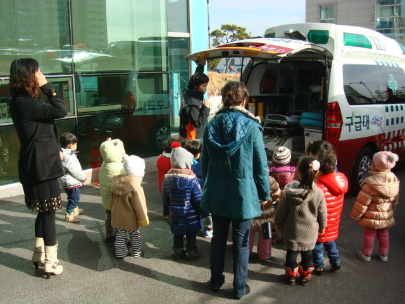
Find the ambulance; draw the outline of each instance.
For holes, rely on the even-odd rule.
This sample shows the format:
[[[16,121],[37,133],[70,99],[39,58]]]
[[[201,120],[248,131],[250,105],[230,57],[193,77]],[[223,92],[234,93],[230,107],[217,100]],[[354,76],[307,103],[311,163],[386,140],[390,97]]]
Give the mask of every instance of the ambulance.
[[[285,25],[267,29],[263,38],[255,38],[237,41],[186,56],[187,59],[196,60],[198,54],[208,59],[241,57],[242,63],[240,80],[246,84],[250,94],[249,110],[261,118],[261,122],[264,128],[264,141],[269,159],[276,148],[282,145],[292,149],[292,161],[296,162],[304,153],[309,142],[322,139],[331,143],[338,156],[337,169],[350,177],[350,188],[357,190],[361,182],[367,177],[373,154],[378,151],[391,151],[398,154],[401,160],[405,159],[405,124],[404,120],[405,106],[405,49],[400,43],[373,30],[359,27],[320,23],[305,23]]]

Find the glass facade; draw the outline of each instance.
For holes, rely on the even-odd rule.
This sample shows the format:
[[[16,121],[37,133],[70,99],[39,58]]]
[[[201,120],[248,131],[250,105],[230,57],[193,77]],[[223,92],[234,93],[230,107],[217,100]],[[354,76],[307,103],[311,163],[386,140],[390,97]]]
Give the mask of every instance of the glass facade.
[[[405,0],[376,0],[376,30],[389,37],[393,38],[403,44],[405,43]]]
[[[19,144],[8,110],[10,95],[7,87],[10,64],[15,58],[28,57],[35,58],[49,81],[55,84],[62,95],[69,112],[67,117],[57,121],[59,134],[71,132],[77,135],[79,156],[83,169],[88,168],[91,149],[109,137],[123,139],[127,152],[144,157],[160,154],[164,142],[176,125],[181,91],[186,87],[190,73],[189,64],[183,57],[190,52],[189,0],[35,0],[1,0],[0,5],[0,185],[18,181],[17,164]]]

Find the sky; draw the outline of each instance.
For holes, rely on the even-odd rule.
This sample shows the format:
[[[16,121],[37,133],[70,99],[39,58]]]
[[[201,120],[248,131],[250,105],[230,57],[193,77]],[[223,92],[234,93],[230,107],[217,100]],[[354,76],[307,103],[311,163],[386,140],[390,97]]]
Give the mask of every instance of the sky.
[[[210,31],[220,28],[222,24],[236,24],[234,25],[245,27],[247,32],[254,36],[263,36],[266,29],[275,26],[292,23],[305,23],[305,0],[285,0],[283,1],[277,0],[209,0],[209,21]]]

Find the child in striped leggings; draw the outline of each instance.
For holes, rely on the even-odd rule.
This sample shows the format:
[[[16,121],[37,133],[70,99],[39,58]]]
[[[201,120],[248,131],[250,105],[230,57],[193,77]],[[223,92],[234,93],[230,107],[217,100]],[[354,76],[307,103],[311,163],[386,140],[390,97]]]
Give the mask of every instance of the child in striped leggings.
[[[145,161],[137,156],[133,156],[123,155],[125,174],[118,175],[113,178],[112,187],[111,214],[111,225],[116,228],[115,241],[115,258],[122,258],[129,255],[135,257],[143,256],[143,249],[141,244],[139,228],[149,225],[149,219],[147,213],[146,199],[141,184],[145,171]],[[131,252],[127,247],[127,234],[129,234],[131,242]]]

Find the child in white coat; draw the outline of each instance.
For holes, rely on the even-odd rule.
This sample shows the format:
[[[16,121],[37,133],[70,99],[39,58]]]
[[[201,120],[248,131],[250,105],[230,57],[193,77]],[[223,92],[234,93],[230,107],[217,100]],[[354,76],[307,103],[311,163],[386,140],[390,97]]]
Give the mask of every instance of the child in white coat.
[[[80,200],[80,188],[87,178],[76,155],[77,145],[77,137],[71,133],[64,133],[60,138],[60,142],[63,154],[62,164],[64,171],[64,175],[59,179],[62,186],[67,194],[68,200],[65,216],[65,222],[70,222],[75,223],[80,222],[78,215],[83,213],[83,209],[78,209],[78,204]]]

